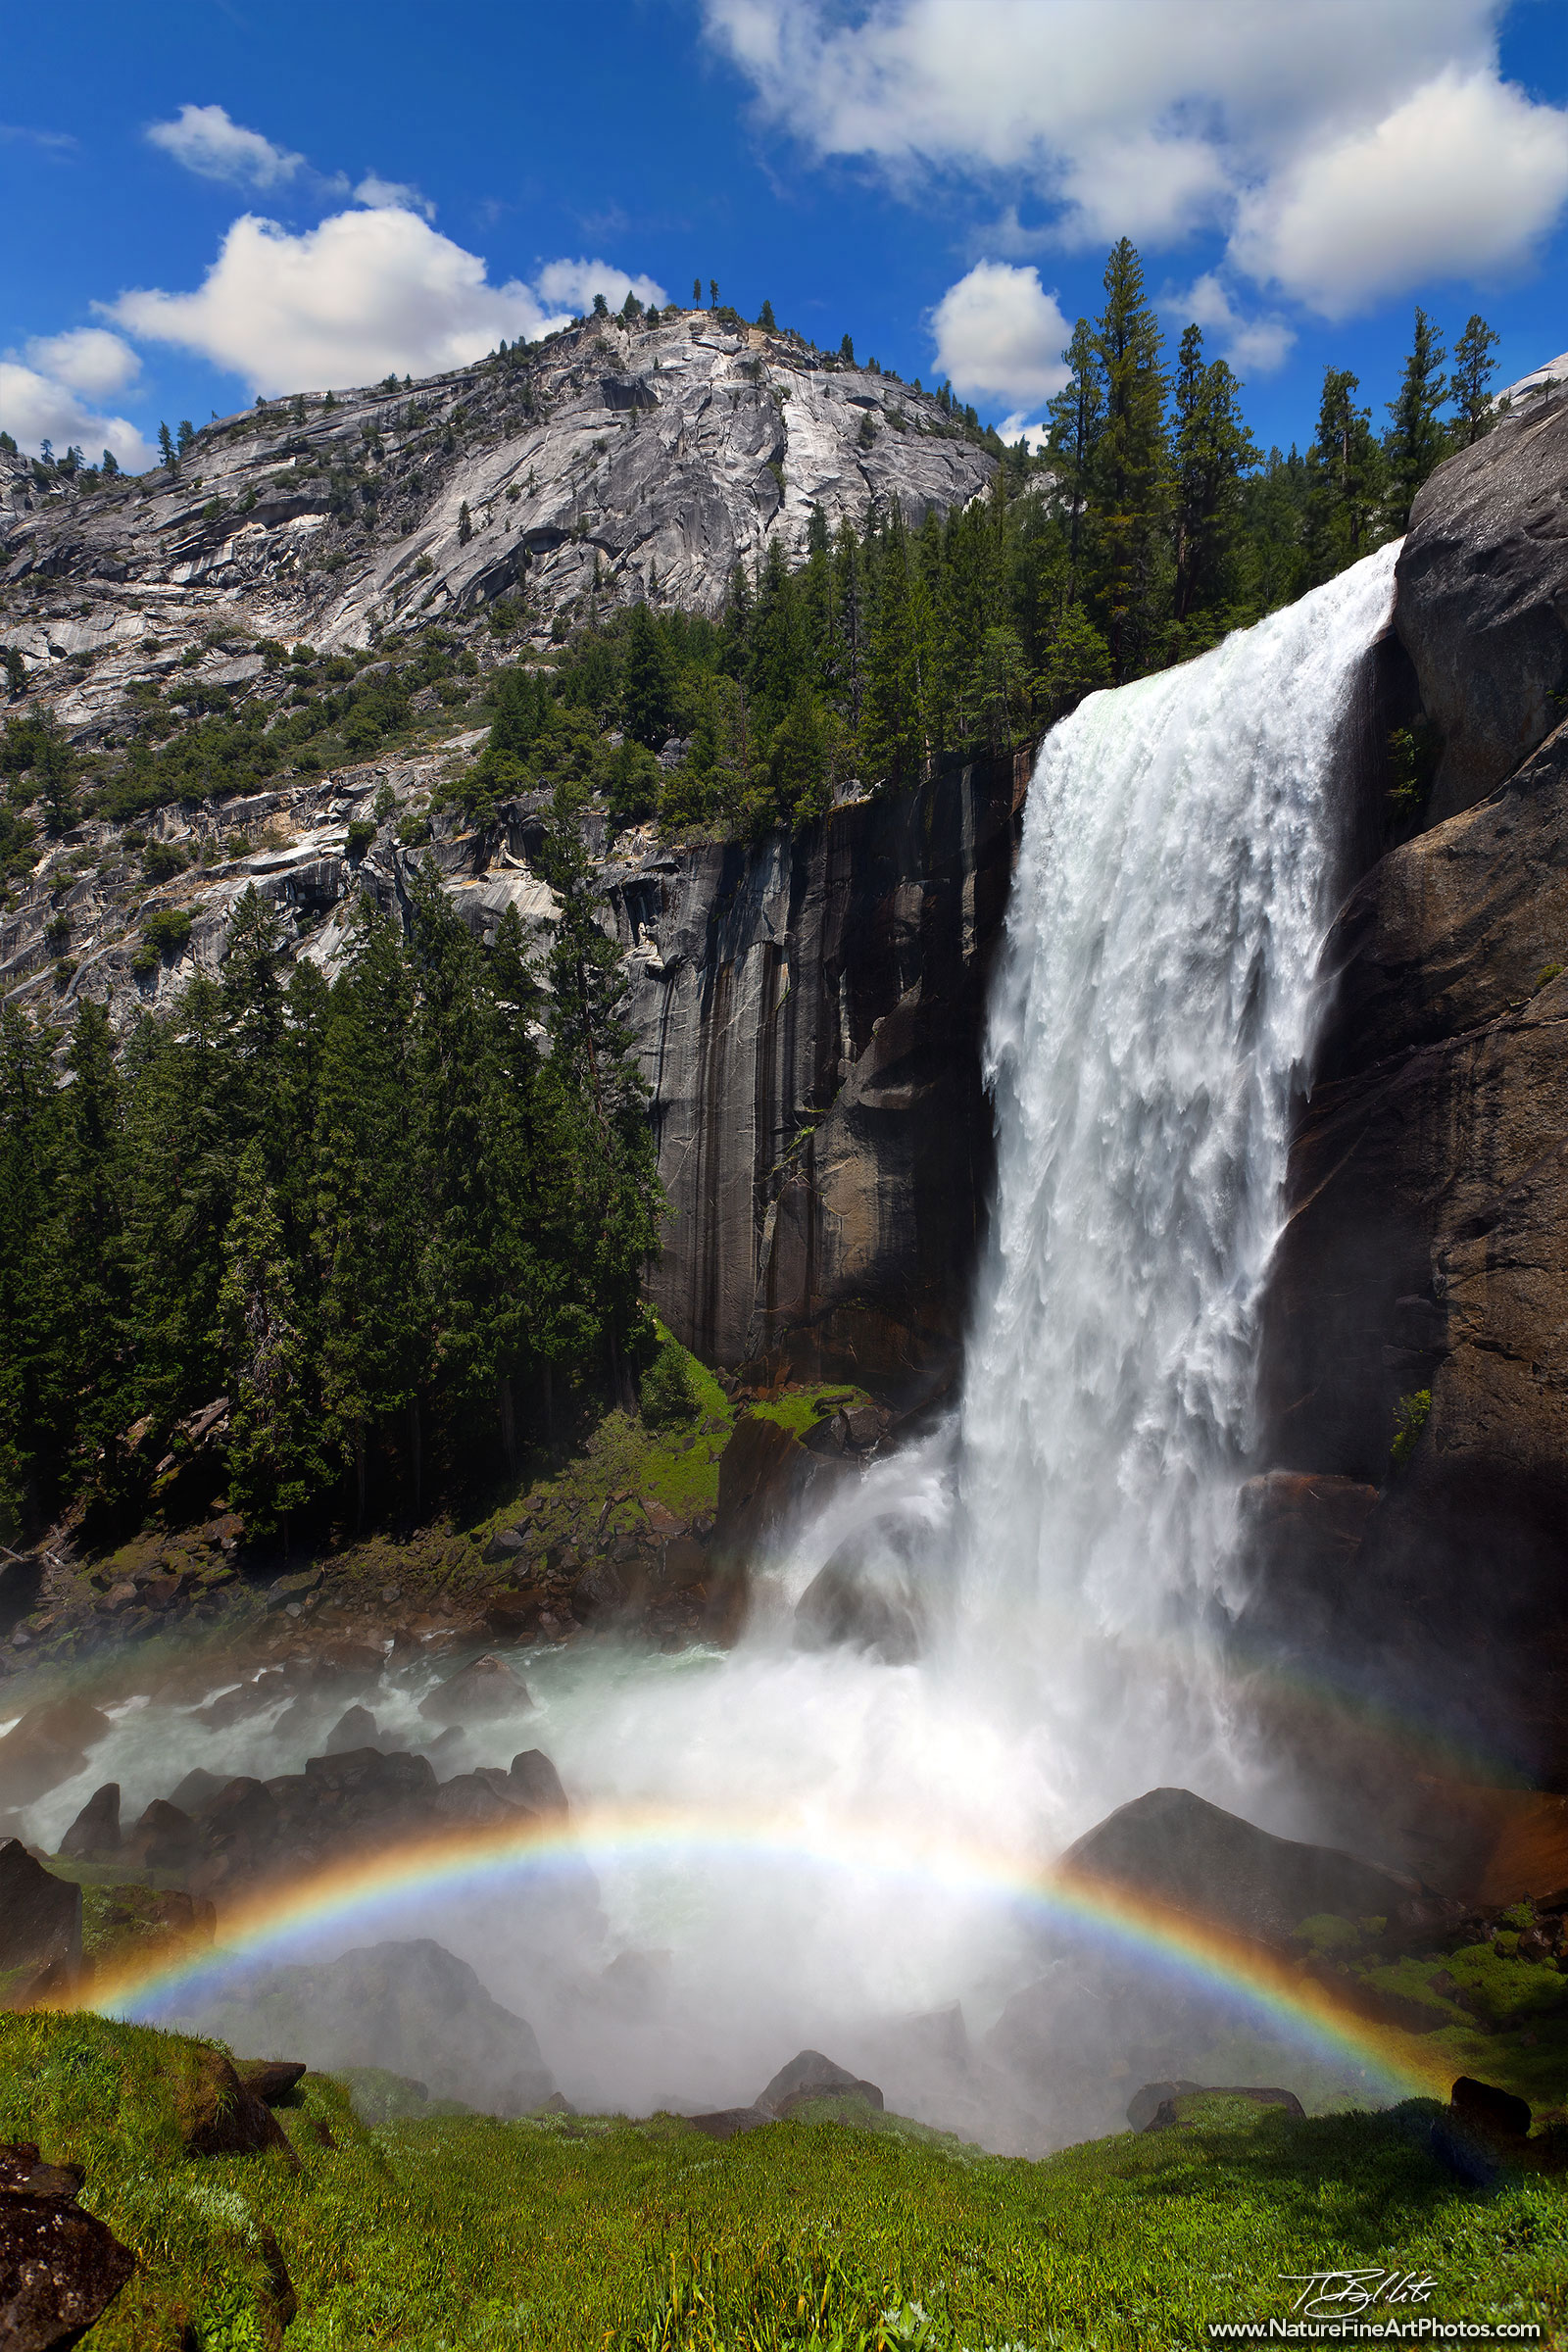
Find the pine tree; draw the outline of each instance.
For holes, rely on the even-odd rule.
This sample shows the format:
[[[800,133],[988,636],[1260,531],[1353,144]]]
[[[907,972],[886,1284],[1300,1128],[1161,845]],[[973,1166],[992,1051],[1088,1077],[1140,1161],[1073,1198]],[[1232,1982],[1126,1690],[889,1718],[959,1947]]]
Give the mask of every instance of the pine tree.
[[[673,664],[662,626],[645,602],[632,607],[627,625],[620,699],[622,723],[629,738],[652,751],[658,751],[670,733],[674,688]]]
[[[1459,413],[1452,433],[1456,446],[1471,446],[1490,430],[1494,419],[1494,402],[1489,386],[1496,366],[1492,356],[1500,339],[1479,315],[1472,315],[1453,349],[1453,369],[1449,379],[1449,397]]]
[[[1351,371],[1325,369],[1316,439],[1309,454],[1310,487],[1308,506],[1307,558],[1311,580],[1322,581],[1372,549],[1375,519],[1383,495],[1384,471],[1382,455],[1370,429],[1370,412],[1354,405],[1359,380]]]
[[[757,323],[761,330],[771,333],[777,331],[776,319],[770,300],[764,299],[761,305]]]
[[[177,447],[179,456],[183,458],[195,439],[195,429],[190,419],[180,419],[177,429]]]
[[[1084,526],[1093,485],[1095,453],[1103,427],[1104,386],[1095,336],[1089,320],[1079,318],[1063,358],[1071,371],[1066,387],[1049,403],[1052,454],[1065,460],[1065,494],[1069,518],[1069,561],[1065,591],[1069,601],[1077,596],[1081,577]]]
[[[1385,443],[1388,462],[1390,522],[1396,531],[1405,529],[1417,492],[1446,453],[1446,434],[1438,416],[1449,394],[1442,368],[1446,355],[1427,313],[1416,307],[1413,340],[1396,400],[1387,405],[1392,421]]]
[[[1243,520],[1242,479],[1259,459],[1239,408],[1240,385],[1224,360],[1204,365],[1201,330],[1192,323],[1181,338],[1174,391],[1172,429],[1173,489],[1172,512],[1175,562],[1174,617],[1179,627],[1188,628],[1200,613],[1213,616],[1208,637],[1219,634],[1219,616],[1236,594],[1235,560]]]
[[[166,421],[161,421],[158,430],[158,443],[164,465],[172,473],[177,469],[177,464],[173,438]]]
[[[229,1434],[226,1447],[229,1502],[254,1530],[265,1535],[280,1524],[286,1555],[290,1518],[323,1489],[327,1475],[319,1445],[320,1414],[312,1374],[311,1352],[262,1145],[259,1139],[248,1146],[240,1160],[234,1206],[224,1238],[224,1269],[219,1295],[220,1327],[229,1379]]]
[[[1161,342],[1156,312],[1146,300],[1141,259],[1125,237],[1112,249],[1103,277],[1107,303],[1095,329],[1094,346],[1103,384],[1103,424],[1096,440],[1091,469],[1089,570],[1094,601],[1119,681],[1141,674],[1155,637],[1160,590],[1159,568],[1165,497],[1164,384],[1159,366]]]

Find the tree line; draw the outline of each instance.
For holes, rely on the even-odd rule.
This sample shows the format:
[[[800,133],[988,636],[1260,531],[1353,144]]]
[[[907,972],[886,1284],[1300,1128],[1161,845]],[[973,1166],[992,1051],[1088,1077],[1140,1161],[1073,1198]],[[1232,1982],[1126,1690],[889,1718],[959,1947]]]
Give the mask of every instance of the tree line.
[[[1259,452],[1241,412],[1241,384],[1224,359],[1208,360],[1200,326],[1187,327],[1170,369],[1136,250],[1123,239],[1107,258],[1102,313],[1076,322],[1044,454],[1004,450],[987,497],[912,525],[894,505],[871,513],[862,531],[812,513],[804,562],[790,565],[776,540],[753,568],[738,567],[716,621],[642,603],[590,618],[552,667],[503,669],[490,682],[491,737],[452,796],[482,822],[508,794],[569,775],[606,794],[614,818],[753,832],[820,815],[840,783],[906,787],[939,758],[1000,752],[1054,722],[1096,687],[1121,683],[1188,658],[1302,594],[1404,529],[1416,491],[1442,459],[1491,429],[1494,330],[1472,316],[1454,346],[1451,374],[1432,321],[1418,309],[1411,351],[1381,436],[1352,372],[1326,369],[1315,435],[1307,450]]]
[[[181,1424],[219,1396],[227,1396],[226,1497],[254,1532],[283,1531],[303,1512],[357,1528],[368,1514],[416,1516],[454,1484],[493,1476],[566,1429],[584,1398],[629,1403],[655,1336],[638,1288],[662,1216],[645,1099],[622,1021],[619,952],[602,928],[574,796],[559,794],[541,860],[562,903],[542,980],[514,913],[481,946],[427,874],[414,878],[405,916],[357,899],[344,961],[330,983],[314,962],[287,960],[272,906],[253,890],[239,903],[220,977],[195,976],[171,1011],[145,1015],[118,1052],[103,1008],[83,1002],[68,1039],[5,1006],[0,1030],[0,1515],[36,1529],[73,1501],[133,1524],[179,1467]]]

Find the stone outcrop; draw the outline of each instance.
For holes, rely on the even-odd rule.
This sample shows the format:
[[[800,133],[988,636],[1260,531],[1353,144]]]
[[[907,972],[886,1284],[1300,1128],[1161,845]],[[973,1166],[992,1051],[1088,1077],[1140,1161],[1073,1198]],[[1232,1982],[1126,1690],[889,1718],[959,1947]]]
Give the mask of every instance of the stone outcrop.
[[[910,1402],[934,1391],[955,1368],[993,1160],[979,1052],[989,964],[1004,912],[1018,819],[1033,761],[1026,755],[943,772],[914,794],[848,804],[789,840],[706,846],[611,874],[612,897],[636,976],[630,1011],[653,1097],[661,1171],[673,1212],[650,1289],[661,1316],[705,1360],[808,1379],[851,1376]]]
[[[1425,826],[1371,867],[1343,906],[1326,952],[1336,993],[1291,1153],[1287,1227],[1278,1252],[1265,1323],[1265,1460],[1272,1474],[1248,1498],[1262,1539],[1245,1636],[1339,1693],[1344,1705],[1294,1729],[1319,1770],[1339,1752],[1348,1778],[1407,1779],[1409,1758],[1368,1748],[1363,1702],[1396,1709],[1420,1739],[1460,1742],[1473,1777],[1519,1769],[1547,1788],[1568,1788],[1568,410],[1506,424],[1439,470],[1419,496],[1399,564],[1396,621],[1441,747]]]
[[[136,2257],[94,2216],[84,2211],[76,2200],[85,2177],[79,2167],[42,2163],[35,2142],[0,2143],[0,2339],[10,2352],[64,2352],[96,2325],[136,2270]]]
[[[66,1993],[75,1984],[81,1969],[82,1897],[80,1887],[49,1873],[18,1838],[0,1838],[0,2000],[7,2006],[21,2006],[47,1993]]]

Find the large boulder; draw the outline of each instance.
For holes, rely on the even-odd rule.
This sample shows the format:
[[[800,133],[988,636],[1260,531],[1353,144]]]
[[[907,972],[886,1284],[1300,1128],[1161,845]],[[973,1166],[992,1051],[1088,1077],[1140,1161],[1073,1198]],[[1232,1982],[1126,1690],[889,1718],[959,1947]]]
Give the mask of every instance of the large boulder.
[[[887,1514],[843,1542],[802,1595],[795,1609],[794,1638],[797,1646],[808,1650],[847,1645],[866,1650],[890,1664],[907,1664],[920,1653],[923,1616],[914,1568],[920,1531],[906,1518]]]
[[[65,2352],[95,2326],[135,2271],[137,2259],[99,2219],[83,2211],[76,2200],[83,2177],[78,2168],[41,2163],[35,2143],[0,2143],[0,2342],[8,2352]]]
[[[879,2111],[884,2107],[883,2093],[875,2083],[858,2077],[818,2051],[803,2050],[772,2078],[754,2103],[756,2109],[770,2120],[783,2120],[806,2105],[822,2098],[847,2099]]]
[[[119,1784],[110,1782],[95,1791],[62,1837],[59,1849],[62,1856],[93,1862],[113,1859],[119,1853],[122,1843],[120,1817],[121,1791]]]
[[[430,1939],[360,1947],[333,1961],[249,1971],[230,1992],[192,2013],[192,2027],[238,2045],[291,2047],[316,2071],[372,2067],[415,2078],[440,2097],[454,2098],[483,2112],[514,2115],[538,2109],[555,2088],[530,2026],[492,1999],[472,1968]]]
[[[80,1887],[48,1872],[18,1838],[0,1838],[0,2001],[10,2006],[44,1994],[67,1991],[76,1983],[81,1965],[82,1897]]]
[[[1351,1919],[1389,1915],[1420,1894],[1416,1885],[1340,1851],[1276,1837],[1184,1789],[1156,1788],[1119,1808],[1068,1849],[1056,1867],[1066,1877],[1095,1881],[1259,1940],[1282,1941],[1307,1917],[1330,1913]]]
[[[446,1724],[487,1719],[530,1710],[532,1702],[525,1685],[505,1660],[490,1652],[475,1658],[432,1691],[421,1703],[420,1713],[431,1720]]]

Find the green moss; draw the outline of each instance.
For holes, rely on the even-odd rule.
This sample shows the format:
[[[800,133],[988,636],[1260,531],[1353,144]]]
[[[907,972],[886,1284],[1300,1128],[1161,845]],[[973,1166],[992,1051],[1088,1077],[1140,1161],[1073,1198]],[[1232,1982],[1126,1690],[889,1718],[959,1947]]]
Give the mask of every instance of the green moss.
[[[869,1394],[862,1389],[840,1384],[816,1384],[794,1391],[775,1400],[754,1404],[750,1409],[758,1417],[774,1421],[802,1439],[817,1427],[830,1411],[840,1405],[852,1407],[870,1402]]]
[[[1400,1398],[1395,1409],[1396,1431],[1390,1449],[1391,1462],[1396,1467],[1402,1467],[1410,1459],[1430,1416],[1432,1402],[1431,1390],[1423,1390]]]

